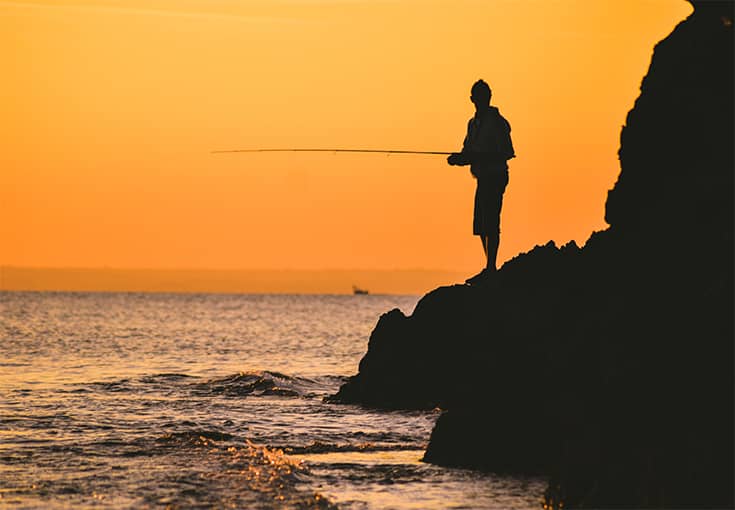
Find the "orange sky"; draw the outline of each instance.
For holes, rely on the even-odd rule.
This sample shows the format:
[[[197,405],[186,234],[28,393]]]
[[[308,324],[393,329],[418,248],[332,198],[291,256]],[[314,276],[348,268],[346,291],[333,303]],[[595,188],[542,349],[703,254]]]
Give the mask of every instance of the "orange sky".
[[[593,230],[604,228],[604,200],[619,171],[616,153],[620,130],[648,65],[653,45],[692,11],[685,0],[536,0],[446,1],[402,0],[42,0],[0,2],[0,117],[0,265],[134,268],[385,269],[428,268],[470,272],[483,266],[480,244],[470,233],[474,184],[467,168],[448,167],[443,157],[310,154],[210,155],[210,150],[255,147],[359,147],[449,151],[459,149],[473,108],[468,99],[471,83],[482,76],[493,87],[493,101],[512,125],[516,152],[502,218],[500,262],[547,240],[584,242]]]

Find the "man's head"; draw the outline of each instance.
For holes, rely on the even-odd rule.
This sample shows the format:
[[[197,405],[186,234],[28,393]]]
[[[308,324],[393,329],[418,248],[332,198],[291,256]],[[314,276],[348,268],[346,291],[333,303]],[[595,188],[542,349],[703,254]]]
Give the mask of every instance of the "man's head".
[[[483,108],[489,106],[490,101],[492,93],[490,87],[484,80],[481,79],[474,83],[471,89],[471,94],[470,99],[477,109]]]

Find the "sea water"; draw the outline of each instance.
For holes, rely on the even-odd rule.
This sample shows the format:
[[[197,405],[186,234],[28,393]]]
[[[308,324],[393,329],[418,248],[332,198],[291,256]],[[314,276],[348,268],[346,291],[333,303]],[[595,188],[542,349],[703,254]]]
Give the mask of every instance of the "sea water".
[[[409,315],[419,299],[414,296],[356,296],[2,292],[0,296],[0,507],[37,508],[342,508],[353,509],[540,508],[545,480],[504,476],[433,466],[420,461],[439,411],[383,411],[323,402],[357,369],[372,330],[381,314],[397,307]]]

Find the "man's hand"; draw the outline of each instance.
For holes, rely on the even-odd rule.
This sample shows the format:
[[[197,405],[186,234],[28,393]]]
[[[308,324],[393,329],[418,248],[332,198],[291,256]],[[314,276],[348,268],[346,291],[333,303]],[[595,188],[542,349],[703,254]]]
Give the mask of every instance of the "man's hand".
[[[461,166],[466,165],[469,163],[466,158],[464,154],[460,153],[452,153],[447,159],[448,164],[452,166]]]

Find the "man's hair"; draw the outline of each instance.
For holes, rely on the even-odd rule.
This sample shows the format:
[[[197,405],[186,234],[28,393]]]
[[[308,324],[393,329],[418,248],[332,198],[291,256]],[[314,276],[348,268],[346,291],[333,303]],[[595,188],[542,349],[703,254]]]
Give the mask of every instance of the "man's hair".
[[[471,92],[472,96],[478,99],[478,100],[486,98],[489,103],[492,93],[492,92],[488,84],[484,80],[480,79],[472,85]]]

